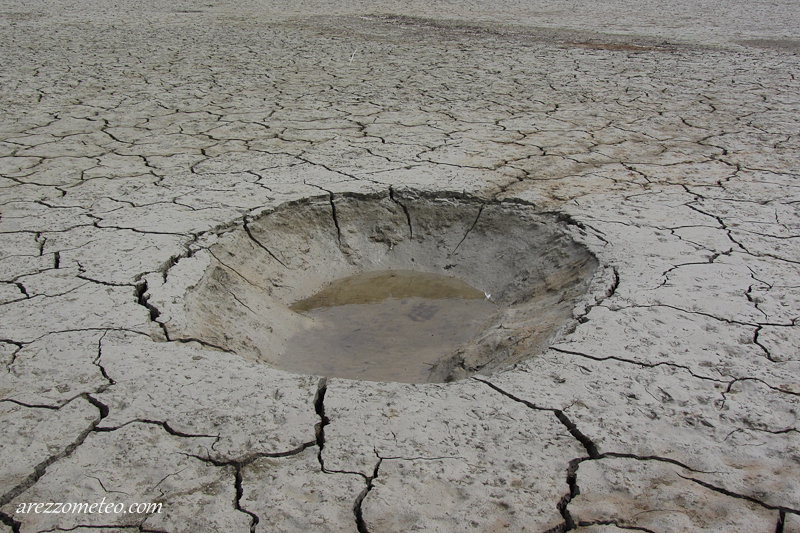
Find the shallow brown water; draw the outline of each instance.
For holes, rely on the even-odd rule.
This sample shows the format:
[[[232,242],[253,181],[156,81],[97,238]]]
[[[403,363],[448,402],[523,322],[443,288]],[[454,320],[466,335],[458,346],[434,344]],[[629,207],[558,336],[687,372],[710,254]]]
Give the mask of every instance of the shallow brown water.
[[[373,381],[425,382],[433,363],[476,335],[484,321],[498,309],[482,292],[455,278],[410,271],[381,271],[361,274],[336,281],[312,297],[295,303],[291,308],[313,319],[314,325],[289,339],[286,350],[281,356],[280,368],[294,372]]]

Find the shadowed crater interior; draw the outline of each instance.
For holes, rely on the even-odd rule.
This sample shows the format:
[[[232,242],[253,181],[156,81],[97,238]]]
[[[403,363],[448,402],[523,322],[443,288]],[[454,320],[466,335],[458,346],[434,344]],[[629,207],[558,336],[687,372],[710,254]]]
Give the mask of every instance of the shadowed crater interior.
[[[544,350],[559,334],[573,325],[572,310],[587,291],[598,264],[593,255],[571,238],[556,214],[538,213],[533,206],[508,202],[486,202],[454,195],[430,196],[396,192],[382,196],[342,195],[312,198],[285,204],[224,235],[208,250],[208,263],[199,282],[189,287],[183,297],[186,320],[162,322],[171,339],[198,339],[271,366],[293,372],[378,381],[447,382],[505,367]]]

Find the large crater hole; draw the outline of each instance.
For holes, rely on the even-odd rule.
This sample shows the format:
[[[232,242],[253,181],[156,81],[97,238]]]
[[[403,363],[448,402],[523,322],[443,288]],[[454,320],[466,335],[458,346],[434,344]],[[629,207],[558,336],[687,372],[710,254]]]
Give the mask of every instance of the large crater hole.
[[[163,322],[171,339],[198,339],[271,366],[291,372],[376,381],[447,382],[514,364],[543,350],[572,325],[572,310],[585,293],[598,265],[593,255],[572,239],[556,215],[538,213],[532,206],[507,202],[487,202],[452,196],[435,197],[395,193],[382,196],[347,195],[313,198],[285,204],[224,235],[208,250],[209,262],[199,282],[188,289],[182,300],[186,319]]]

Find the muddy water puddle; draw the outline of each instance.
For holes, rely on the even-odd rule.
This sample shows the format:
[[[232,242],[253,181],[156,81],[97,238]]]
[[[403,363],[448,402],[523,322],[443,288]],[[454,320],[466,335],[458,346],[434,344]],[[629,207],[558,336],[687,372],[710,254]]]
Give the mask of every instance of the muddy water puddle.
[[[365,273],[337,280],[315,295],[292,305],[291,309],[313,319],[309,328],[298,333],[287,342],[287,348],[281,356],[280,367],[293,372],[372,381],[426,382],[429,371],[435,361],[454,350],[477,334],[486,319],[498,309],[483,292],[455,278],[413,271],[382,271]]]

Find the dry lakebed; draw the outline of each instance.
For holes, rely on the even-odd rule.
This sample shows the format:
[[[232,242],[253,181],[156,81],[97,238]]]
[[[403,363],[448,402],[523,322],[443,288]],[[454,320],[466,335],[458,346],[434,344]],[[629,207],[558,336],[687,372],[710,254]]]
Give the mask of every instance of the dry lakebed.
[[[108,0],[63,2],[6,0],[0,14],[0,533],[266,532],[685,532],[800,533],[800,10],[794,1],[673,2],[668,5],[634,0],[406,2],[240,0]]]

